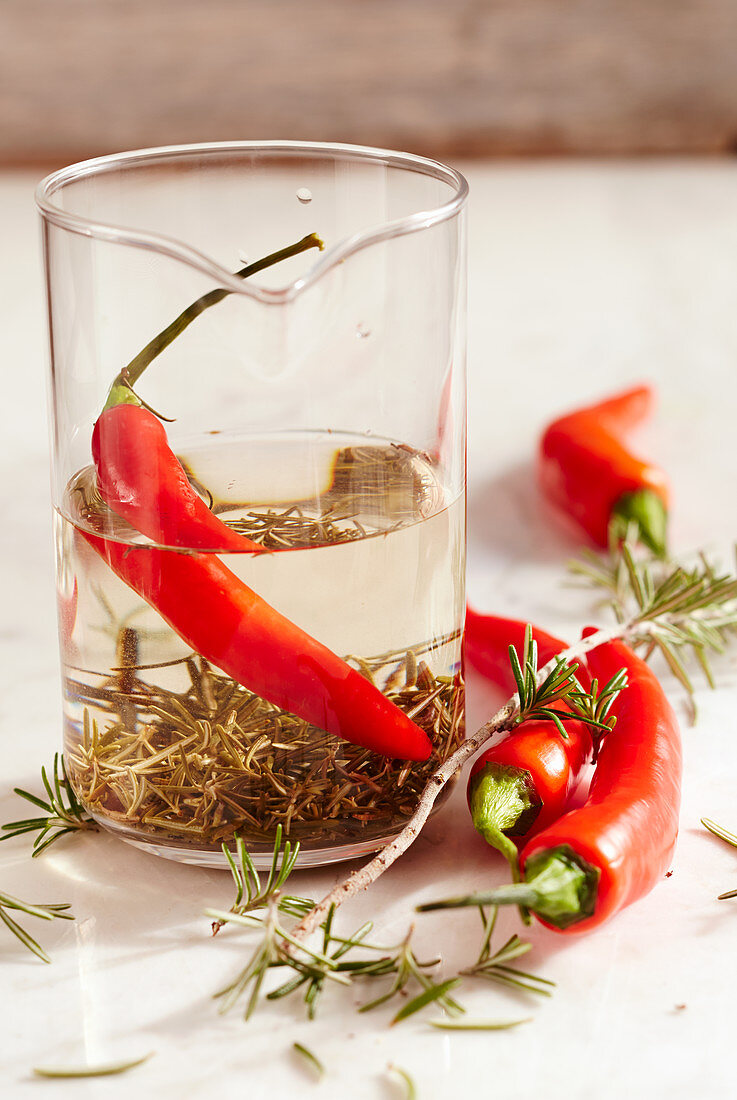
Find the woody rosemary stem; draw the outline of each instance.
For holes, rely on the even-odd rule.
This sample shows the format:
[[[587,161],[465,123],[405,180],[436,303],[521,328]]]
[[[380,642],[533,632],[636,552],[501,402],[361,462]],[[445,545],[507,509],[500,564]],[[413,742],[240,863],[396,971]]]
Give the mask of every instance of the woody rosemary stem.
[[[519,711],[519,695],[514,695],[470,738],[463,743],[430,777],[422,793],[416,810],[400,833],[366,864],[337,884],[300,922],[292,932],[297,940],[305,939],[319,927],[332,907],[337,907],[369,887],[375,881],[411,846],[426,822],[440,792],[462,766],[495,734],[507,728]],[[539,671],[537,679],[539,685],[554,668],[558,660],[572,661],[604,643],[620,638],[625,638],[636,630],[640,634],[647,630],[648,624],[636,620],[622,623],[608,630],[600,630],[560,653]]]
[[[204,311],[222,300],[235,291],[220,287],[207,292],[189,306],[163,330],[146,345],[116,377],[112,385],[105,408],[122,403],[139,403],[129,388],[137,382],[149,364],[163,351]],[[312,248],[324,249],[324,243],[316,234],[312,233],[293,244],[266,256],[234,272],[235,277],[245,279],[267,268]]]

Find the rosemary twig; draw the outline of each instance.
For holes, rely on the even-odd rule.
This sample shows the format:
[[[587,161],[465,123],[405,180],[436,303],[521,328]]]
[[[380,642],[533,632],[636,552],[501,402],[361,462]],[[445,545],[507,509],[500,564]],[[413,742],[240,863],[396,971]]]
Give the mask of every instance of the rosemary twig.
[[[61,919],[70,920],[74,919],[73,915],[66,911],[70,909],[70,904],[51,904],[33,905],[6,893],[0,892],[0,919],[11,932],[16,936],[25,947],[43,961],[47,963],[51,962],[50,957],[33,937],[12,917],[8,911],[20,912],[33,917],[45,920]]]
[[[97,830],[98,826],[77,799],[67,773],[63,755],[55,754],[52,773],[48,775],[45,766],[41,770],[41,778],[46,794],[46,799],[19,788],[14,788],[14,793],[45,812],[42,816],[14,821],[3,825],[0,841],[35,832],[32,856],[36,857],[57,840],[68,833],[83,830]]]

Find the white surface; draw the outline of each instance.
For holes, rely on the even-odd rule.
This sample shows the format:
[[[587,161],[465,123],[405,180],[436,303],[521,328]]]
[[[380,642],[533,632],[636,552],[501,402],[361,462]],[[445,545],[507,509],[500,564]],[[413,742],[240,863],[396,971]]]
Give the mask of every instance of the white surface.
[[[219,1095],[387,1098],[401,1094],[385,1073],[393,1061],[414,1075],[421,1098],[478,1094],[516,1099],[735,1096],[732,1048],[735,1014],[737,903],[715,902],[715,894],[737,884],[737,854],[700,829],[702,814],[736,828],[735,657],[721,664],[719,692],[699,692],[700,723],[685,730],[686,770],[681,838],[672,878],[597,934],[575,940],[535,929],[529,966],[559,983],[549,1003],[470,983],[462,993],[472,1015],[535,1018],[516,1032],[444,1035],[427,1028],[419,1016],[389,1031],[392,1007],[359,1017],[350,1008],[363,992],[327,995],[317,1022],[306,1023],[299,1007],[266,1007],[246,1026],[236,1013],[221,1019],[210,996],[238,968],[247,950],[235,933],[210,939],[204,905],[228,906],[232,889],[226,875],[158,861],[104,835],[67,839],[32,864],[23,838],[0,846],[2,888],[29,899],[72,902],[77,921],[32,926],[55,961],[44,967],[0,930],[0,1091],[3,1096],[200,1098]],[[529,463],[540,427],[552,413],[644,377],[658,383],[660,413],[640,442],[670,473],[674,487],[673,543],[680,551],[704,544],[724,551],[735,534],[737,370],[737,167],[727,162],[645,163],[472,166],[470,277],[470,596],[478,607],[529,618],[555,631],[572,633],[595,614],[586,593],[563,587],[564,566],[577,544],[537,499]],[[44,401],[46,341],[32,175],[0,178],[3,399],[2,416],[2,753],[0,821],[24,815],[12,786],[36,787],[39,768],[59,746],[60,728]],[[376,939],[393,943],[404,935],[418,901],[502,881],[506,873],[470,827],[460,789],[407,855],[364,897],[344,909],[343,929],[377,917]],[[480,938],[473,913],[419,916],[418,941],[426,954],[442,949],[445,974],[470,961]],[[66,1083],[33,1081],[31,1066],[134,1057],[153,1049],[156,1058],[122,1078]],[[288,1052],[295,1038],[314,1049],[329,1068],[319,1087]],[[298,891],[319,897],[341,872],[336,868],[298,875]],[[496,699],[475,679],[470,684],[470,724],[479,724]]]

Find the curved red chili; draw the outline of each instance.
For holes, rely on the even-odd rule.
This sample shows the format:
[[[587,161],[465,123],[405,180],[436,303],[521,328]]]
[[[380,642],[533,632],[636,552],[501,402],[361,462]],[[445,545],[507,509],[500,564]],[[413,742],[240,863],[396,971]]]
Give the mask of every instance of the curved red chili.
[[[664,555],[669,495],[665,475],[658,467],[634,456],[623,443],[622,436],[650,413],[654,400],[652,387],[640,386],[608,399],[567,414],[551,423],[542,436],[539,453],[538,468],[540,484],[547,497],[571,516],[596,544],[607,547],[613,523],[615,532],[624,530],[629,523],[636,524],[640,540],[657,554]]]
[[[273,608],[244,583],[213,554],[187,553],[150,547],[135,547],[83,532],[85,540],[124,582],[149,603],[189,646],[234,679],[270,701],[333,734],[387,756],[425,761],[433,750],[427,734],[361,674]]]
[[[528,721],[509,732],[475,761],[469,777],[467,795],[474,826],[488,842],[506,856],[515,874],[517,869],[517,847],[562,815],[578,786],[594,753],[590,727],[579,721],[564,722],[567,735],[565,741],[553,721]],[[466,653],[471,664],[504,689],[514,693],[516,687],[508,653],[510,643],[521,653],[527,624],[520,621],[479,614],[467,607],[466,630]],[[538,662],[540,667],[568,646],[565,642],[533,626],[533,637],[538,645]],[[582,665],[576,673],[588,689],[591,680]],[[567,709],[561,701],[557,709]]]
[[[92,452],[100,494],[112,510],[125,519],[138,531],[159,545],[215,552],[263,552],[263,547],[232,530],[213,513],[192,487],[181,463],[170,447],[164,426],[154,414],[140,404],[127,402],[109,406],[103,411],[95,424],[92,437]]]
[[[604,682],[624,666],[629,682],[614,704],[618,723],[604,740],[588,797],[584,805],[567,813],[527,843],[519,858],[525,881],[467,898],[436,903],[433,908],[472,904],[517,904],[531,909],[546,926],[558,931],[582,932],[598,926],[649,891],[664,877],[672,858],[677,838],[682,774],[681,738],[677,719],[653,671],[622,642],[610,642],[589,653],[589,670]]]
[[[467,606],[464,641],[464,655],[470,665],[499,687],[511,694],[516,691],[516,684],[509,658],[509,646],[513,645],[520,655],[523,650],[527,623],[519,620],[479,613]],[[538,666],[542,666],[567,647],[567,643],[537,627],[533,627],[533,636],[538,648]],[[588,687],[589,681],[585,666],[579,668],[579,678],[584,686]]]

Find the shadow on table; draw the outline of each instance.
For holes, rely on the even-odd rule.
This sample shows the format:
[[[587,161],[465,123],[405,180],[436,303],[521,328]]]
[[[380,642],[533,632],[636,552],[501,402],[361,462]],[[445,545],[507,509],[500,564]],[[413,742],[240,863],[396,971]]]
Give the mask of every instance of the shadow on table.
[[[502,470],[494,477],[470,486],[468,498],[469,532],[469,552],[472,557],[477,553],[487,559],[490,553],[502,565],[509,562],[533,564],[563,563],[581,547],[583,538],[574,525],[544,499],[537,486],[532,465],[523,463]]]

